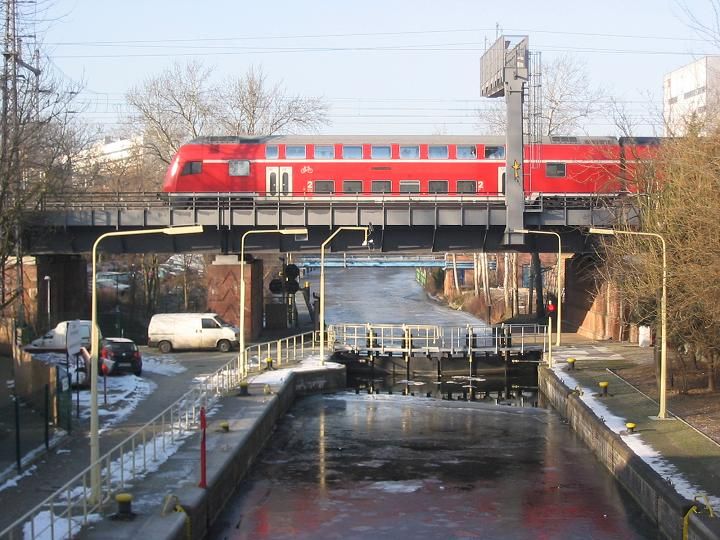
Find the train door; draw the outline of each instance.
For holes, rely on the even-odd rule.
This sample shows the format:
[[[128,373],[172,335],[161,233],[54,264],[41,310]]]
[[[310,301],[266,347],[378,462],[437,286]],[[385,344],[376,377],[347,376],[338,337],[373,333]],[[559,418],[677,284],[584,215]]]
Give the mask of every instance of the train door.
[[[498,194],[503,195],[505,190],[505,186],[506,174],[505,175],[506,168],[504,167],[499,167],[498,170]]]
[[[292,167],[266,167],[266,196],[282,196],[292,194]]]

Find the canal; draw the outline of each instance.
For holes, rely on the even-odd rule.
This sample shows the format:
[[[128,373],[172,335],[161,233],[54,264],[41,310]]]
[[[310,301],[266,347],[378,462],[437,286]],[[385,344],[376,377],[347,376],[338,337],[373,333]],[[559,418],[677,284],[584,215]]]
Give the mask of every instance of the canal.
[[[333,395],[302,398],[279,424],[270,442],[220,518],[209,537],[226,539],[291,538],[481,538],[551,539],[556,538],[657,538],[657,531],[640,510],[554,411],[533,407],[515,407],[489,400],[469,401],[428,398],[425,394],[371,393],[350,391]],[[430,300],[415,282],[412,269],[331,269],[327,274],[329,322],[357,322],[456,325],[478,322],[467,314],[448,309]]]

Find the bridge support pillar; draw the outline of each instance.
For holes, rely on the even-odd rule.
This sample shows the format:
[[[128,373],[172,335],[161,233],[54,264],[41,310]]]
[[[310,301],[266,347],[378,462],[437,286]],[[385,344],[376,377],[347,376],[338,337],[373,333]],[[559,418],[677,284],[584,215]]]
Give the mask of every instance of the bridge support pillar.
[[[208,297],[207,301],[208,311],[219,314],[224,320],[234,325],[239,325],[240,313],[240,275],[241,263],[237,255],[217,255],[212,264],[208,266]],[[263,260],[256,259],[246,263],[244,271],[245,289],[245,326],[244,330],[246,340],[256,339],[262,331],[263,317]]]
[[[36,335],[46,331],[62,320],[78,318],[89,318],[88,282],[87,263],[84,257],[76,255],[45,255],[33,257],[24,256],[22,264],[24,292],[23,301],[25,320],[32,333]],[[14,260],[7,263],[3,271],[4,285],[3,289],[9,293],[15,290],[17,266]],[[3,316],[14,317],[18,302],[16,301],[5,308]]]

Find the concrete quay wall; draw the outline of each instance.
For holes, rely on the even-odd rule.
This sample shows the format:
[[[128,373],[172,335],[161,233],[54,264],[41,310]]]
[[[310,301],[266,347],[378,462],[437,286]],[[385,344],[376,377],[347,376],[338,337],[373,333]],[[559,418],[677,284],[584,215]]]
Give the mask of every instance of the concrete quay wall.
[[[631,450],[619,436],[608,428],[580,398],[574,390],[567,387],[554,372],[545,366],[539,366],[538,381],[540,391],[544,397],[568,422],[581,439],[594,453],[597,458],[632,496],[648,516],[654,521],[665,538],[674,539],[683,538],[683,524],[685,516],[694,504],[677,493],[672,486]],[[688,538],[698,540],[720,540],[720,536],[711,523],[705,517],[692,513],[689,518]]]
[[[163,516],[153,516],[142,526],[142,531],[151,531],[156,535],[152,537],[170,540],[199,540],[204,538],[234,493],[237,487],[267,443],[275,428],[277,421],[290,409],[296,398],[311,394],[337,391],[346,387],[346,372],[344,368],[295,371],[291,372],[278,388],[273,388],[274,393],[263,403],[257,405],[263,409],[248,426],[246,417],[230,421],[230,431],[221,435],[222,444],[208,451],[207,474],[207,489],[189,486],[175,492],[177,503],[182,509],[182,513],[172,512]],[[263,395],[263,384],[255,385],[250,384],[250,394]],[[214,436],[208,430],[208,438]],[[212,443],[208,440],[208,449]]]

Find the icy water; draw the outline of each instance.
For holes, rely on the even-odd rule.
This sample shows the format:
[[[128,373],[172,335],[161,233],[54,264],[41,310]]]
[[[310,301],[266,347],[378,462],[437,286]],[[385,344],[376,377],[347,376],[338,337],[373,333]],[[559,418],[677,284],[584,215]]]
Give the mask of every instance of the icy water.
[[[347,392],[328,396],[313,396],[299,401],[285,417],[247,478],[242,482],[209,537],[228,539],[420,538],[559,539],[658,538],[657,531],[613,478],[605,471],[557,414],[547,409],[511,407],[484,402],[452,401],[415,396]],[[327,284],[346,291],[342,299],[328,301],[329,322],[407,322],[445,325],[475,323],[475,318],[443,308],[429,300],[413,280],[413,270],[384,269],[330,270]]]

